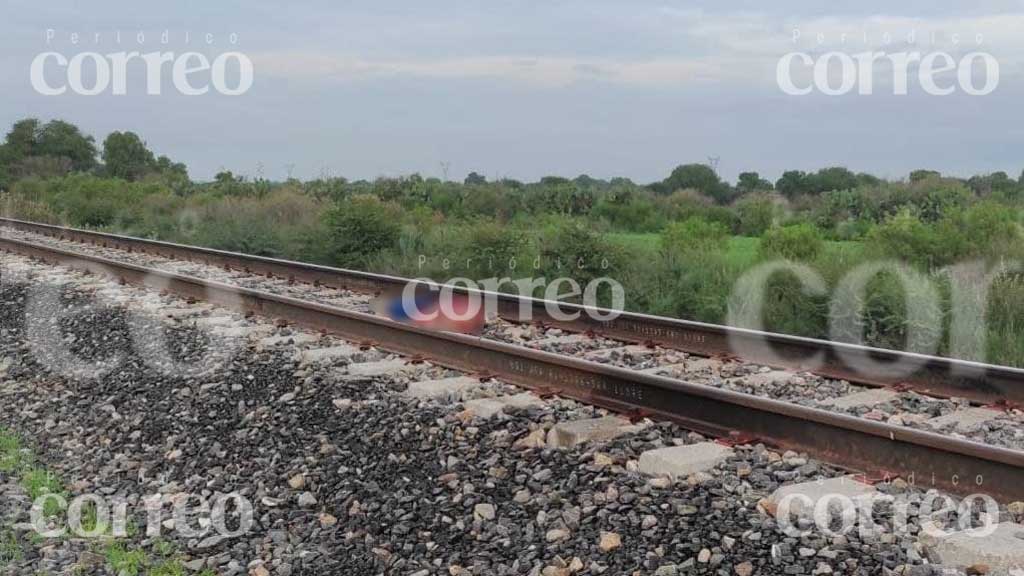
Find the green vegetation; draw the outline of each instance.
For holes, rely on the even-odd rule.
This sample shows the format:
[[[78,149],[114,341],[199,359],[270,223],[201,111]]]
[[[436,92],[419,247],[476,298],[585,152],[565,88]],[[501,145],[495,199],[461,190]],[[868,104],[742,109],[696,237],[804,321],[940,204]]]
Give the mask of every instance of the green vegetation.
[[[570,276],[582,283],[607,275],[623,284],[628,310],[724,323],[736,281],[755,266],[783,258],[807,266],[824,280],[825,294],[808,294],[789,272],[780,271],[767,280],[762,312],[766,329],[828,339],[831,325],[858,310],[831,310],[829,299],[852,269],[869,262],[900,261],[922,276],[940,298],[933,313],[942,329],[937,352],[965,355],[975,359],[1024,367],[1024,290],[1020,273],[1010,270],[991,284],[987,328],[973,335],[986,346],[973,352],[953,350],[947,333],[952,319],[952,283],[943,268],[973,259],[994,267],[1024,259],[1021,217],[1024,206],[1024,182],[1000,172],[963,179],[947,177],[935,170],[915,170],[904,181],[888,181],[841,167],[826,167],[814,172],[787,171],[773,183],[754,172],[743,172],[735,185],[722,180],[709,165],[688,164],[675,167],[664,180],[644,185],[623,179],[545,177],[529,183],[508,179],[490,181],[474,172],[462,183],[413,175],[369,181],[340,178],[277,182],[222,171],[210,183],[189,180],[185,167],[149,150],[140,136],[118,131],[104,138],[100,147],[68,123],[27,120],[16,123],[0,148],[0,207],[11,216],[238,251],[438,280]],[[913,347],[906,297],[919,298],[919,286],[904,286],[893,270],[878,270],[859,297],[861,317],[843,324],[842,339],[898,348]],[[734,308],[751,305],[733,300]]]
[[[174,557],[173,547],[165,541],[157,540],[151,545],[153,556],[140,548],[131,547],[122,542],[109,542],[102,551],[106,564],[114,573],[129,576],[145,575],[150,576],[183,576],[190,573],[179,558]],[[215,576],[214,572],[208,568],[196,574],[199,576]]]
[[[666,256],[670,257],[677,254],[684,254],[694,252],[701,252],[724,251],[728,245],[729,237],[729,230],[719,222],[709,222],[698,217],[693,217],[684,221],[670,224],[661,235],[662,249]]]
[[[766,231],[762,239],[761,250],[765,258],[778,257],[795,261],[813,261],[821,254],[824,244],[819,230],[811,224],[805,223],[798,223],[785,226],[774,227]]]
[[[151,576],[184,576],[187,572],[181,560],[177,557],[173,544],[157,538],[150,543],[152,555],[143,550],[111,536],[112,524],[93,548],[104,556],[106,564],[114,573],[132,576],[144,574]],[[36,459],[31,451],[24,447],[16,434],[0,428],[0,473],[18,480],[32,501],[46,494],[56,494],[67,500],[68,496],[60,479],[50,471],[36,465]],[[0,569],[11,562],[16,562],[25,556],[16,532],[3,527],[0,531]],[[94,503],[87,502],[82,506],[81,527],[86,533],[93,533],[99,522],[98,513]],[[65,511],[55,499],[48,499],[44,505],[43,514],[48,518],[56,517]],[[125,530],[130,538],[139,531],[130,517]],[[43,539],[34,533],[25,544],[42,544]],[[214,571],[205,570],[197,576],[214,576]],[[59,522],[64,518],[55,518]]]
[[[17,436],[7,431],[0,429],[0,472],[11,474],[16,474],[31,465],[31,454],[22,448],[20,440]]]
[[[124,574],[127,576],[135,576],[139,575],[147,564],[147,554],[142,550],[129,548],[124,544],[120,542],[112,542],[105,547],[104,555],[106,563],[115,573]]]
[[[23,558],[23,552],[18,542],[16,533],[12,530],[4,529],[0,531],[0,569],[12,562],[17,562]]]
[[[44,495],[53,495],[58,496],[62,499],[66,499],[66,494],[63,485],[59,479],[49,471],[41,468],[34,468],[23,472],[21,479],[21,484],[28,494],[29,498],[34,502]],[[47,498],[43,506],[44,516],[51,517],[59,514],[62,510],[60,502],[57,498]]]

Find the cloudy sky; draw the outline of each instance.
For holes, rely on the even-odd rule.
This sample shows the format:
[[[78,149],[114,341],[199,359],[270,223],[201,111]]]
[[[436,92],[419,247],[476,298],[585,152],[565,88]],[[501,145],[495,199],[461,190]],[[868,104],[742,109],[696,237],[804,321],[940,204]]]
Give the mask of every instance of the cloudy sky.
[[[755,170],[774,180],[785,170],[840,165],[897,179],[922,166],[960,175],[1003,170],[1016,176],[1024,166],[1018,147],[1024,131],[1024,36],[1024,8],[1012,1],[823,3],[819,1],[654,2],[645,0],[442,0],[282,2],[263,1],[93,2],[5,0],[0,28],[0,125],[28,116],[67,119],[101,139],[112,130],[137,131],[156,152],[187,163],[193,176],[205,180],[221,169],[272,178],[341,175],[352,178],[418,173],[460,179],[468,172],[530,180],[546,175],[625,176],[644,183],[662,178],[677,164],[718,159],[719,173],[732,181],[740,171]],[[81,52],[200,52],[212,59],[234,49],[253,61],[254,83],[245,94],[186,96],[176,92],[168,67],[159,96],[146,94],[146,68],[138,62],[127,67],[127,95],[39,94],[30,83],[31,62],[42,52],[55,51],[70,59]],[[974,50],[990,53],[999,65],[998,86],[987,96],[970,96],[959,87],[956,70],[937,75],[937,84],[957,88],[948,96],[928,95],[919,85],[916,65],[911,65],[906,96],[893,95],[893,69],[882,62],[873,70],[874,94],[789,96],[780,89],[775,72],[780,59],[789,52],[858,54],[865,51],[947,53],[958,60]],[[67,81],[66,73],[51,61],[46,75],[53,84]],[[809,85],[798,65],[793,77]]]

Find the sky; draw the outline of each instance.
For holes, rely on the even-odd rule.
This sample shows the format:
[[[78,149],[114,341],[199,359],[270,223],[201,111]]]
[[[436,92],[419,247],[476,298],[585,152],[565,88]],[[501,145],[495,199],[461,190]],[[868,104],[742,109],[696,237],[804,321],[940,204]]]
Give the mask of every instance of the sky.
[[[249,1],[97,2],[3,0],[0,24],[0,123],[4,130],[23,117],[70,120],[100,141],[113,130],[134,130],[156,152],[187,164],[194,179],[209,179],[220,170],[274,179],[343,176],[353,179],[412,174],[460,179],[470,172],[529,181],[548,175],[630,178],[643,183],[663,179],[677,164],[714,162],[721,176],[732,181],[742,171],[756,171],[773,180],[789,169],[812,170],[835,164],[895,179],[921,167],[961,176],[1003,170],[1016,177],[1024,167],[1024,157],[1015,150],[1024,137],[1024,7],[1015,1],[939,2],[702,1],[506,0]],[[182,53],[199,52],[212,60],[226,52],[240,52],[252,63],[253,83],[244,94],[183,95],[174,87],[170,65],[159,78],[161,94],[146,94],[147,68],[138,60],[126,67],[126,93],[41,95],[29,78],[33,61],[42,53],[107,55],[125,51]],[[802,52],[817,60],[830,51],[851,55],[867,51],[947,53],[958,63],[970,52],[985,52],[998,64],[998,81],[991,93],[971,96],[960,87],[956,70],[936,74],[937,84],[955,88],[948,96],[929,95],[918,82],[918,64],[909,65],[907,95],[894,94],[894,70],[884,60],[872,69],[873,93],[789,95],[780,88],[776,69],[786,53]],[[44,74],[51,85],[68,82],[67,71],[51,59]],[[798,84],[812,86],[809,70],[797,64],[792,75]],[[977,65],[967,75],[979,86],[985,83]],[[84,85],[96,78],[87,63]],[[228,67],[228,84],[238,76]]]

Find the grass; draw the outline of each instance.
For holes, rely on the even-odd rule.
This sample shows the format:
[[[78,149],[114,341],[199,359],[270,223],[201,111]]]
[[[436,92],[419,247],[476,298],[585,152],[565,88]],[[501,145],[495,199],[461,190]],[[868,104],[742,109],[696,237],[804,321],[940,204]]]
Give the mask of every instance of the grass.
[[[59,478],[50,471],[40,468],[32,468],[24,473],[21,480],[21,484],[28,494],[30,499],[34,502],[41,497],[48,494],[57,495],[65,499],[64,488]],[[43,506],[43,514],[48,518],[61,512],[61,506],[59,500],[52,498],[47,498]]]
[[[120,542],[115,542],[108,544],[103,553],[107,566],[119,575],[136,576],[143,574],[150,576],[185,576],[187,571],[182,563],[178,558],[174,558],[174,546],[168,542],[163,540],[156,540],[152,547],[154,553],[162,558],[153,559],[142,548],[130,548]],[[205,569],[196,576],[215,576],[214,572],[210,569]]]
[[[104,555],[106,564],[112,568],[115,573],[127,576],[138,576],[147,565],[148,561],[147,555],[143,550],[137,549],[130,549],[120,542],[115,542],[107,545]]]
[[[641,257],[648,257],[660,251],[660,233],[611,233],[606,235],[609,240]],[[729,264],[740,269],[746,269],[752,266],[757,262],[761,239],[754,237],[732,236],[729,241],[726,257]],[[864,249],[862,243],[854,241],[825,241],[825,253],[828,258],[846,262],[859,258]]]
[[[158,538],[153,541],[152,546],[153,552],[162,557],[169,557],[173,555],[175,551],[173,544],[165,540],[164,540]]]
[[[25,468],[31,465],[31,455],[22,448],[19,437],[5,430],[0,429],[0,472],[15,474],[19,473]]]
[[[5,474],[16,475],[30,465],[30,454],[24,450],[18,437],[6,430],[0,429],[0,472]],[[5,529],[0,532],[0,568],[19,560],[24,556],[18,541],[17,536],[13,531]]]
[[[180,559],[175,556],[176,552],[172,543],[161,539],[157,539],[152,542],[151,549],[151,554],[140,548],[129,547],[124,542],[111,542],[101,551],[107,566],[116,574],[127,576],[137,576],[143,574],[147,576],[184,576],[189,573]],[[194,576],[216,576],[215,572],[211,569],[205,569]]]
[[[18,437],[9,431],[0,429],[0,472],[19,477],[21,485],[26,491],[33,502],[42,496],[48,494],[65,495],[63,485],[57,476],[46,469],[34,466],[35,458],[31,452],[23,447]],[[59,503],[49,498],[44,505],[44,515],[51,516],[60,512]]]
[[[187,572],[180,560],[176,558],[174,545],[164,540],[155,540],[152,545],[153,558],[143,549],[130,547],[123,542],[105,540],[107,544],[102,550],[105,562],[114,573],[126,576],[185,576]],[[55,494],[67,498],[63,484],[55,474],[43,468],[35,466],[35,459],[31,451],[24,448],[17,435],[0,428],[0,472],[16,477],[33,502],[44,495]],[[21,559],[24,555],[15,533],[4,529],[0,534],[0,568]],[[90,534],[98,525],[99,519],[95,505],[87,502],[82,508],[81,527]],[[44,505],[43,512],[45,516],[51,517],[63,512],[56,499],[47,499]],[[130,520],[126,528],[129,535],[137,533],[137,527]],[[30,541],[36,545],[43,544],[38,534],[34,533]],[[214,571],[205,570],[197,576],[214,576]]]
[[[0,568],[11,562],[15,562],[19,560],[24,556],[18,543],[16,534],[10,530],[5,530],[0,533]]]

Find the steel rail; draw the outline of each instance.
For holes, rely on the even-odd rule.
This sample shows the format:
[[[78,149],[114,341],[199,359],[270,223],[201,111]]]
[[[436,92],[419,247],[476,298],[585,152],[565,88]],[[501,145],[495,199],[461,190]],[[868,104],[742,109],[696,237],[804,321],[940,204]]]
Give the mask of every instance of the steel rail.
[[[748,361],[796,371],[807,371],[826,377],[872,386],[905,386],[925,394],[943,397],[964,397],[978,404],[1024,404],[1024,369],[871,347],[622,311],[610,320],[597,319],[610,316],[610,310],[499,293],[475,291],[495,297],[498,315],[507,320],[521,323],[526,318],[575,332],[590,332],[625,341],[649,343],[705,356],[736,356]],[[229,269],[247,270],[254,274],[288,278],[300,282],[371,293],[400,289],[417,280],[232,252],[4,218],[0,218],[0,231],[4,227],[117,249],[150,253],[179,260],[200,261]],[[883,367],[883,373],[873,369],[870,374],[858,368],[868,362]],[[916,367],[910,374],[898,369],[905,366]],[[470,291],[460,287],[455,291],[466,294]],[[556,315],[552,314],[551,306],[557,306]],[[885,366],[893,366],[893,371],[884,371]],[[575,316],[570,321],[561,315]]]
[[[385,318],[255,290],[248,289],[7,238],[0,238],[0,249],[75,269],[108,276],[130,283],[168,291],[187,298],[204,300],[242,312],[284,319],[302,328],[328,332],[353,341],[368,341],[393,352],[425,358],[437,364],[468,372],[485,373],[527,388],[551,392],[615,410],[645,413],[674,421],[686,427],[713,436],[753,437],[775,447],[805,452],[819,459],[878,478],[912,478],[918,486],[958,493],[985,493],[1004,501],[1024,501],[1024,452],[1016,451],[882,423],[568,357],[461,334],[436,332],[393,322]]]

